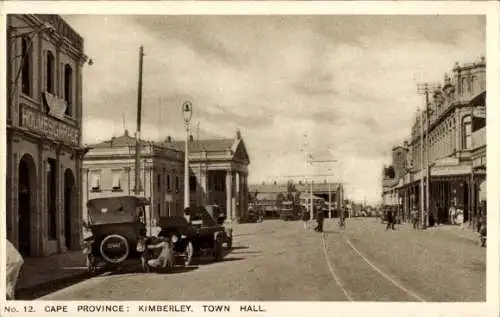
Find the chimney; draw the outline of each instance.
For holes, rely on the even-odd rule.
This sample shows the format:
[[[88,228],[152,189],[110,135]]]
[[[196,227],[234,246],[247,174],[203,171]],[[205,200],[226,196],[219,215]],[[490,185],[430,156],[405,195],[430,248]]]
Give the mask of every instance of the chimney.
[[[241,139],[241,133],[239,129],[236,131],[236,139],[239,140]]]
[[[171,143],[172,141],[172,140],[171,136],[168,136],[167,139],[167,143]]]
[[[124,134],[124,136],[128,137],[129,136],[129,132],[128,129],[125,129]]]
[[[190,135],[189,137],[189,141],[192,142],[194,141],[193,135]]]

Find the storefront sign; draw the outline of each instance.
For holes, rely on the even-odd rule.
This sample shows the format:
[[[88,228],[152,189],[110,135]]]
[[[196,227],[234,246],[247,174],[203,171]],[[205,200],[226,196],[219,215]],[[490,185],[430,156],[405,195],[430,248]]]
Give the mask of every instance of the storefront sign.
[[[78,129],[56,119],[24,107],[22,110],[21,126],[25,127],[31,131],[46,137],[61,141],[68,144],[75,145],[79,145],[78,133]]]

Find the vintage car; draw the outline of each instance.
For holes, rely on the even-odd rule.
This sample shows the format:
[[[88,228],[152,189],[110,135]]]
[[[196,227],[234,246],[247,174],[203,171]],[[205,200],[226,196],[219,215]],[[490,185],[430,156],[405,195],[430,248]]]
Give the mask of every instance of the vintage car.
[[[224,245],[229,251],[232,247],[232,229],[224,227],[216,217],[209,210],[212,208],[205,206],[190,206],[185,217],[180,216],[174,217],[160,217],[159,224],[161,230],[158,237],[164,237],[172,241],[175,257],[182,262],[182,264],[188,266],[192,263],[193,258],[198,258],[204,255],[212,255],[216,261],[220,261],[224,256]]]
[[[216,220],[217,224],[222,225],[225,221],[227,219],[227,215],[225,211],[221,209],[218,205],[206,205],[204,206],[207,212]]]
[[[255,223],[259,223],[263,221],[264,217],[264,212],[261,206],[255,205],[251,205],[248,210],[247,214],[244,220],[246,221],[244,222]]]
[[[280,219],[285,220],[283,221],[295,220],[299,220],[300,218],[299,210],[298,209],[293,202],[289,201],[286,201],[282,203],[282,207],[280,210]]]
[[[119,266],[127,260],[140,260],[144,253],[137,250],[138,242],[141,236],[146,233],[145,211],[144,207],[150,204],[148,199],[131,196],[117,196],[113,197],[92,199],[87,202],[88,216],[88,221],[83,225],[91,232],[91,236],[84,239],[81,245],[86,258],[88,272],[94,274],[97,270],[98,261],[103,261],[108,264]]]

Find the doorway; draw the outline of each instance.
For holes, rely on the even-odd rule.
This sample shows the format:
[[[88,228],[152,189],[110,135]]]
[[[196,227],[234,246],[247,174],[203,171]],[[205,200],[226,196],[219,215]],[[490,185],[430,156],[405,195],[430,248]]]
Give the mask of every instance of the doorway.
[[[70,251],[72,244],[72,232],[71,227],[74,204],[74,192],[75,182],[73,173],[70,169],[66,169],[64,176],[64,224],[65,244],[66,248]]]
[[[35,185],[34,183],[36,174],[34,160],[29,154],[25,154],[21,159],[19,165],[19,174],[18,197],[18,240],[19,252],[24,256],[30,256],[32,252],[31,237],[32,236],[31,229],[32,208],[34,207],[33,202]]]

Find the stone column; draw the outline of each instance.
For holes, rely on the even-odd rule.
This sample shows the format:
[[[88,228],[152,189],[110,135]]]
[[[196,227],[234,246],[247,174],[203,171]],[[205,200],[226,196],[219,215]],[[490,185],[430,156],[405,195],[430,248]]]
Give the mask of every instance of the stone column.
[[[225,179],[226,187],[226,206],[227,220],[230,221],[233,219],[232,198],[232,190],[233,186],[232,177],[232,171],[227,169],[226,174],[226,181]]]
[[[19,212],[18,207],[19,175],[19,153],[15,152],[11,155],[13,156],[11,163],[10,169],[11,173],[11,181],[10,183],[11,187],[7,187],[7,191],[11,191],[11,202],[10,200],[11,209],[7,209],[7,213],[12,214],[11,219],[12,233],[11,242],[19,249]]]
[[[243,209],[243,214],[246,216],[248,212],[248,203],[249,205],[248,197],[249,193],[248,188],[248,174],[246,173],[245,172],[243,180],[244,179],[243,185],[244,191],[243,202],[244,200]]]
[[[236,218],[240,218],[242,215],[241,210],[242,212],[242,191],[241,180],[242,182],[241,174],[238,170],[235,174],[236,178],[236,194],[235,192],[236,199],[236,203],[237,207],[236,212]]]
[[[58,253],[66,252],[64,228],[64,167],[61,163],[61,150],[56,148],[56,199],[56,229],[56,236],[58,249]]]
[[[83,216],[83,191],[84,187],[81,185],[84,184],[83,177],[84,172],[82,164],[83,156],[80,151],[75,152],[76,179],[73,190],[75,191],[74,196],[72,193],[72,197],[74,197],[74,205],[75,211],[71,216],[76,218],[71,219],[72,240],[71,247],[72,249],[76,250],[80,248],[80,242],[82,238]],[[88,185],[87,180],[85,183],[87,187]]]
[[[36,241],[38,242],[36,245],[38,249],[37,255],[46,255],[47,251],[47,246],[48,234],[47,230],[48,226],[47,189],[47,162],[44,157],[43,153],[48,149],[47,145],[41,141],[39,145],[39,174],[38,181],[39,185],[38,190],[38,206],[36,214],[36,230],[32,230],[32,234],[36,235]]]

